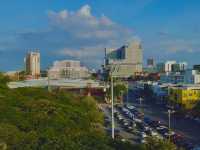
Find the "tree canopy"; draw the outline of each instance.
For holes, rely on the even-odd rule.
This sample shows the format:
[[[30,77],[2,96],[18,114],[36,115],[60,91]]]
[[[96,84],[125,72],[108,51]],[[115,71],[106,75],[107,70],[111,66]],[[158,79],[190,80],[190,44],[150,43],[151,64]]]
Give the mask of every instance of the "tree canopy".
[[[5,85],[9,80],[0,73],[0,149],[5,150],[130,150],[147,150],[150,148],[143,145],[133,145],[129,143],[124,143],[120,141],[113,141],[105,134],[103,126],[103,113],[99,111],[96,101],[91,97],[84,97],[63,91],[52,92],[50,93],[45,88],[26,88],[10,89]],[[161,144],[162,150],[169,150],[164,148],[164,144]]]

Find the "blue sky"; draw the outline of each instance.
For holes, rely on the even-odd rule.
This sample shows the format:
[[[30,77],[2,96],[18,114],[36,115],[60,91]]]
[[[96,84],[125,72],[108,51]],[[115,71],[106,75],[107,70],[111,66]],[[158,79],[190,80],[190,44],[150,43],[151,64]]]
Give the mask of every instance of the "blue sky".
[[[187,61],[191,64],[200,64],[200,1],[196,0],[1,0],[0,11],[0,71],[23,69],[23,58],[27,52],[36,48],[40,49],[42,68],[48,67],[54,60],[67,59],[81,59],[82,63],[92,68],[98,68],[103,61],[104,47],[112,48],[120,46],[132,39],[140,39],[142,43],[144,51],[144,60],[149,57],[153,57],[158,61],[163,61],[169,59],[175,59],[179,61]]]

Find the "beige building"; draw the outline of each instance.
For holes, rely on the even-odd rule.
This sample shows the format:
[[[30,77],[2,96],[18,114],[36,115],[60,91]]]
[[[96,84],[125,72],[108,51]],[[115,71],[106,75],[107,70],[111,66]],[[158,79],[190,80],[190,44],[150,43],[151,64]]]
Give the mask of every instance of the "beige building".
[[[48,73],[49,78],[54,79],[60,79],[64,78],[71,79],[75,79],[88,78],[89,76],[89,70],[85,67],[80,65],[80,61],[68,60],[65,60],[61,61],[55,61],[53,65],[49,70]]]
[[[141,44],[139,41],[135,41],[128,43],[129,44],[123,46],[120,48],[113,50],[107,53],[106,51],[106,65],[113,73],[113,75],[124,77],[134,76],[135,75],[142,72],[143,60],[143,55]]]
[[[27,75],[29,75],[33,77],[34,78],[38,78],[40,75],[40,53],[38,52],[31,52],[27,54],[25,60],[25,67]]]

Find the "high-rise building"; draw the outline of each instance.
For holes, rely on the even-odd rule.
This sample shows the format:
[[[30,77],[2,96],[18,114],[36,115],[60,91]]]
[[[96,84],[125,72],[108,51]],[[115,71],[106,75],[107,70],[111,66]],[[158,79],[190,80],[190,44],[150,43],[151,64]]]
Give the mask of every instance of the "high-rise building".
[[[31,52],[27,54],[25,60],[25,67],[27,75],[29,75],[33,77],[34,78],[38,78],[40,75],[40,53],[38,52]]]
[[[64,78],[71,79],[75,79],[88,78],[89,76],[89,70],[85,67],[80,65],[80,61],[68,60],[65,60],[61,61],[55,61],[53,65],[49,70],[48,72],[48,76],[52,79],[60,79]]]
[[[165,64],[165,72],[171,72],[172,70],[172,65],[177,63],[175,62],[177,61],[166,61]]]
[[[154,67],[155,66],[155,62],[153,58],[149,58],[148,60],[147,58],[147,67]]]
[[[157,62],[156,67],[157,72],[162,73],[166,72],[165,71],[165,63],[158,63]]]
[[[111,50],[107,52],[106,53],[106,68],[108,68],[108,70],[111,70],[114,76],[115,75],[121,77],[128,77],[133,76],[138,73],[141,73],[142,71],[143,60],[142,53],[142,48],[141,43],[137,41],[133,41],[117,49]]]
[[[161,73],[174,72],[182,72],[186,70],[187,68],[187,62],[181,62],[177,63],[176,61],[167,61],[163,63],[158,63],[156,66],[157,71]]]
[[[171,65],[171,71],[174,72],[178,72],[185,71],[187,68],[187,62],[179,62],[181,63],[176,63]]]

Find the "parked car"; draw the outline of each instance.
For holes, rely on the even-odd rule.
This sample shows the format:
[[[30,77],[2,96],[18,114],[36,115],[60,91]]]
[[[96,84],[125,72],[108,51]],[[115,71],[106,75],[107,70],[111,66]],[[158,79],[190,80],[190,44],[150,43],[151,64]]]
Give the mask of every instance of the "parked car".
[[[140,136],[143,138],[146,138],[147,136],[147,134],[145,132],[141,132]]]

